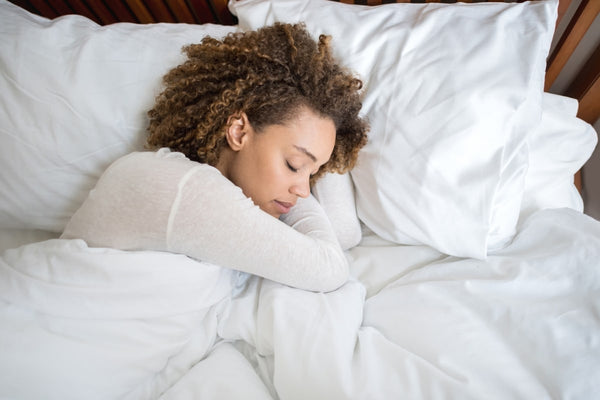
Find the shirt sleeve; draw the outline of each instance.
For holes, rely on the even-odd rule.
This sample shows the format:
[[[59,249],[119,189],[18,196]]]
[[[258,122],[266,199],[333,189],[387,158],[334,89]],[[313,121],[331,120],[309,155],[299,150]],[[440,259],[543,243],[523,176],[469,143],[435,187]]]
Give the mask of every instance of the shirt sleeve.
[[[332,173],[327,173],[316,182],[312,189],[312,193],[322,207],[330,221],[336,236],[343,250],[347,250],[359,244],[362,238],[362,232],[360,222],[356,213],[355,194],[354,186],[349,173],[342,174]]]
[[[311,291],[331,291],[345,283],[349,276],[348,262],[338,242],[330,223],[315,198],[300,199],[290,212],[279,220],[264,212],[216,169],[205,164],[200,164],[164,151],[162,155],[149,152],[135,153],[119,160],[106,171],[84,204],[67,225],[62,237],[78,237],[84,239],[90,246],[119,248],[125,250],[158,250],[184,254],[199,260],[253,274],[291,286]]]

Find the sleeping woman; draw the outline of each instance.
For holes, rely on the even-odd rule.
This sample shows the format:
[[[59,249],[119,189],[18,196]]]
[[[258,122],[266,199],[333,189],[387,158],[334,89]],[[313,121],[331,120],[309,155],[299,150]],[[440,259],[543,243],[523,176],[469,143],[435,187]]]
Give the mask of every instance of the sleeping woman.
[[[295,287],[316,291],[333,291],[348,280],[348,263],[325,212],[311,194],[311,184],[326,172],[344,173],[354,167],[359,149],[366,143],[367,124],[359,115],[361,81],[337,63],[331,53],[328,36],[321,36],[317,42],[309,35],[302,24],[278,24],[255,31],[231,34],[221,40],[207,37],[200,43],[184,47],[188,59],[165,75],[163,90],[149,114],[149,151],[132,153],[117,160],[106,170],[84,203],[68,223],[62,238],[83,238],[90,246],[134,250],[153,250],[180,253],[202,261],[254,274]]]

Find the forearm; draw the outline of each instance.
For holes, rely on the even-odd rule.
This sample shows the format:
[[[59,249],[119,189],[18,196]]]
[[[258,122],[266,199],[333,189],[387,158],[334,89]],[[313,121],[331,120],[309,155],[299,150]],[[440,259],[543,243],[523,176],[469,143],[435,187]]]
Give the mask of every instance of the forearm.
[[[355,246],[361,241],[362,237],[361,226],[356,211],[354,187],[349,173],[342,174],[332,173],[327,173],[315,183],[312,189],[313,194],[324,210],[331,223],[336,236],[342,248],[346,250]]]
[[[167,233],[167,246],[169,251],[186,254],[203,261],[253,274],[298,288],[316,291],[329,291],[338,288],[348,279],[348,262],[336,238],[330,223],[321,207],[314,198],[300,199],[290,212],[279,220],[264,212],[242,193],[241,189],[222,176],[216,169],[207,166],[197,167],[199,173],[189,175],[185,184],[181,185],[169,219],[171,223]]]
[[[300,199],[297,205],[280,221],[262,211],[236,187],[225,187],[215,184],[226,192],[215,196],[196,196],[194,190],[184,195],[172,232],[169,246],[171,251],[186,252],[194,258],[253,274],[301,289],[316,291],[332,291],[348,280],[348,262],[336,239],[330,224],[323,211],[314,198]],[[231,199],[223,203],[223,197]]]

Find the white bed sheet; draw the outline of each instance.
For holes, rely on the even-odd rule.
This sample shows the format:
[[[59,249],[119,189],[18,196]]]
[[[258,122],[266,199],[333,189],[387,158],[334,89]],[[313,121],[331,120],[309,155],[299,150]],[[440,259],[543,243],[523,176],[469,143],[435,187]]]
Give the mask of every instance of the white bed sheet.
[[[397,246],[370,235],[347,254],[352,260],[353,279],[340,289],[327,294],[307,292],[191,260],[185,256],[154,252],[128,252],[87,248],[82,241],[53,239],[3,253],[0,271],[0,398],[34,399],[105,398],[152,399],[222,398],[265,399],[362,399],[387,398],[442,399],[589,399],[600,391],[600,223],[575,210],[559,209],[536,212],[524,223],[511,245],[484,261],[447,257],[425,246]]]

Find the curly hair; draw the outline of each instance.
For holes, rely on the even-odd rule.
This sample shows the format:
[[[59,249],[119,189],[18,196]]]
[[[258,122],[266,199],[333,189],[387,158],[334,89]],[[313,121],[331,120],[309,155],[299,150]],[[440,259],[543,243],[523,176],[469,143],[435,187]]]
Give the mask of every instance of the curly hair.
[[[366,144],[368,124],[359,114],[362,106],[361,95],[362,81],[336,62],[331,53],[329,36],[321,35],[317,42],[310,35],[303,24],[277,24],[254,31],[231,33],[221,40],[206,36],[200,43],[183,47],[187,60],[167,73],[163,79],[165,86],[157,98],[154,108],[148,112],[150,119],[147,142],[150,148],[166,147],[183,153],[192,160],[213,165],[217,163],[221,150],[226,144],[225,134],[230,116],[237,116],[244,112],[253,128],[258,132],[269,125],[286,123],[294,118],[301,107],[307,107],[322,117],[328,117],[335,123],[336,139],[332,156],[313,178],[312,183],[325,172],[344,173],[354,167],[360,148]]]

